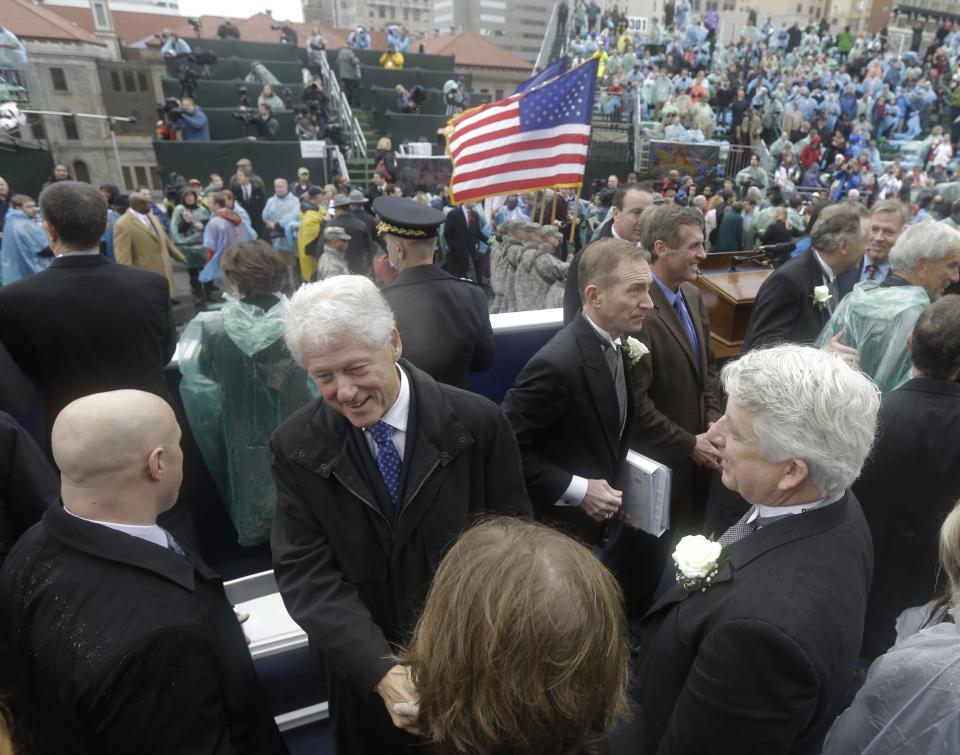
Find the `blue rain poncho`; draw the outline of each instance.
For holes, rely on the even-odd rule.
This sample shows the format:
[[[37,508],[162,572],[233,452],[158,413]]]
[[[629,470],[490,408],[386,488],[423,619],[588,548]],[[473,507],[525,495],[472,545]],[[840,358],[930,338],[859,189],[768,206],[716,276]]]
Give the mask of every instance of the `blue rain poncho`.
[[[270,470],[269,438],[274,429],[294,412],[313,399],[306,372],[295,364],[283,341],[279,304],[267,310],[225,295],[223,307],[218,311],[201,313],[187,325],[180,340],[181,397],[192,432],[238,533],[238,543],[251,546],[268,541],[277,500]]]
[[[11,209],[6,214],[2,244],[0,244],[0,270],[3,284],[8,285],[20,279],[45,269],[49,266],[53,258],[52,254],[46,253],[43,257],[40,253],[48,249],[48,241],[45,231],[38,221],[29,217],[26,213],[19,209]]]
[[[926,290],[918,286],[881,287],[876,281],[865,281],[858,284],[839,304],[816,342],[816,347],[822,347],[838,333],[843,330],[842,344],[857,349],[860,369],[872,378],[881,391],[890,391],[899,387],[911,377],[911,362],[907,340],[922,312],[931,303]]]

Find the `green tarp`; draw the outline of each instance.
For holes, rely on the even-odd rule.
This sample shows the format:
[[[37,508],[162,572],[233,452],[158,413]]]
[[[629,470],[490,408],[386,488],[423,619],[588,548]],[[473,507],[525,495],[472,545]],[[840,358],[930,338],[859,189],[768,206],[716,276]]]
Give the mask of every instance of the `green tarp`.
[[[207,108],[202,108],[208,119],[210,128],[210,135],[212,140],[227,140],[239,138],[247,135],[252,136],[256,134],[256,129],[252,126],[247,126],[241,121],[234,118],[233,114],[239,111],[235,108]],[[295,139],[294,116],[292,112],[287,111],[274,114],[280,125],[280,140],[291,141]],[[250,112],[256,112],[255,101],[254,106]]]
[[[417,142],[424,136],[432,145],[437,142],[437,130],[447,125],[448,118],[444,115],[428,115],[406,114],[388,112],[384,114],[385,131],[392,141],[395,148],[400,144],[411,142]]]
[[[214,80],[244,79],[250,72],[250,65],[257,58],[241,57],[227,57],[219,59],[212,68]],[[298,61],[279,61],[265,60],[261,63],[282,82],[288,84],[302,83],[302,64]],[[166,63],[166,71],[168,75],[175,78],[179,67],[186,61],[182,58],[167,58]],[[191,63],[190,67],[199,74],[202,67],[195,63]]]
[[[454,65],[454,56],[422,54],[416,53],[404,53],[404,68],[419,68],[427,70],[449,72],[448,78],[453,77]],[[383,50],[355,50],[361,65],[380,66],[379,60],[385,49]],[[336,72],[336,59],[339,49],[327,49],[327,57],[330,65]]]
[[[251,107],[256,105],[261,86],[245,84],[242,80],[199,80],[197,90],[197,100],[203,109],[212,108],[238,108],[240,103],[240,95],[237,88],[243,86],[247,88],[247,94]],[[180,86],[176,79],[164,78],[162,84],[164,97],[180,97]],[[302,103],[302,94],[303,86],[299,84],[285,85],[289,86],[294,106]],[[276,92],[279,96],[283,88],[281,85]]]
[[[242,158],[250,159],[256,173],[265,181],[268,197],[272,192],[271,180],[279,177],[294,181],[298,167],[305,166],[310,170],[312,182],[319,184],[329,183],[333,176],[326,169],[326,160],[321,158],[302,158],[300,142],[255,142],[248,140],[238,139],[229,141],[195,142],[154,142],[154,148],[160,172],[165,184],[169,179],[170,172],[175,172],[187,178],[197,178],[206,186],[210,173],[219,173],[228,184],[229,177],[235,170],[236,162]]]
[[[445,82],[451,79],[458,79],[462,77],[451,72],[433,71],[418,68],[390,69],[385,69],[378,66],[361,66],[362,76],[361,85],[364,89],[375,86],[393,89],[398,83],[409,89],[418,84],[427,88],[442,89]],[[467,91],[471,89],[471,74],[462,75]]]
[[[203,39],[185,38],[192,49],[201,48],[212,52],[220,58],[229,57],[237,57],[249,60],[266,60],[279,61],[284,60],[297,61],[303,59],[304,52],[302,48],[276,43],[265,43],[231,39]],[[276,39],[280,39],[278,30]]]
[[[0,141],[0,175],[8,182],[10,189],[10,195],[17,193],[25,194],[36,199],[42,186],[51,176],[53,165],[53,157],[49,151],[10,144]]]
[[[361,98],[361,104],[367,108],[375,111],[384,112],[397,109],[397,98],[395,89],[375,86],[365,89]],[[444,114],[445,110],[444,96],[441,89],[426,89],[426,98],[421,107],[421,114]]]

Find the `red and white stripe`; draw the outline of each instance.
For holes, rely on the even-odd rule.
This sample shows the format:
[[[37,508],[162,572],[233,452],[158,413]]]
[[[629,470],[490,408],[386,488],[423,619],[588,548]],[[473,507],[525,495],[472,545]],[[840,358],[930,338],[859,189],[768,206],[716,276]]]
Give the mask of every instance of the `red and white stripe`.
[[[578,124],[521,132],[519,108],[523,93],[464,114],[453,120],[447,147],[454,167],[450,185],[452,198],[457,203],[481,199],[487,196],[566,185],[578,185],[583,180],[590,136],[590,126]]]

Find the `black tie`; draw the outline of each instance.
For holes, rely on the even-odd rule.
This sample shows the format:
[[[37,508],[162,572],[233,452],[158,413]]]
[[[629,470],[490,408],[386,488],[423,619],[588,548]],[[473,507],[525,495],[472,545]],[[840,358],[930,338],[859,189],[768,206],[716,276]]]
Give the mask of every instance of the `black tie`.
[[[766,517],[756,516],[752,521],[748,521],[756,508],[753,505],[744,515],[741,519],[732,526],[723,534],[718,542],[722,547],[726,547],[736,542],[753,533],[757,530],[774,522],[792,515],[790,514],[785,514]]]
[[[603,341],[604,354],[609,368],[614,381],[619,412],[619,419],[618,438],[623,432],[626,418],[627,400],[626,385],[622,359],[618,348],[610,343]]]

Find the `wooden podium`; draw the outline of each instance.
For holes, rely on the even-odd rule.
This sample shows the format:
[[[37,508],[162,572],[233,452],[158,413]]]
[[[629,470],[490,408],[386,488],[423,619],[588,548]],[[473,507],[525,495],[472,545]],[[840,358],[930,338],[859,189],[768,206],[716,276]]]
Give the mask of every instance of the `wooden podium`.
[[[772,269],[755,267],[731,272],[719,272],[728,269],[731,255],[710,254],[706,263],[701,267],[712,272],[699,275],[696,281],[709,314],[713,350],[718,358],[726,358],[738,355],[745,337],[755,298],[762,283],[772,273]],[[719,264],[719,256],[727,257],[725,264]]]

